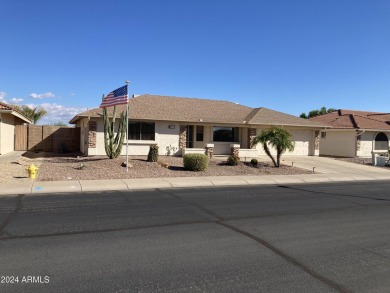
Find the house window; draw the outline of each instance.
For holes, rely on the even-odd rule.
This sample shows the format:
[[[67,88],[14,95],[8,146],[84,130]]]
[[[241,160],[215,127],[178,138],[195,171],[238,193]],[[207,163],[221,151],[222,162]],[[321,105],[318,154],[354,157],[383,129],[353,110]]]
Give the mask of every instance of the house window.
[[[386,134],[382,132],[381,132],[376,135],[375,140],[374,150],[388,150],[389,146],[389,142],[388,138]]]
[[[239,142],[239,128],[237,127],[213,127],[213,141],[218,142]]]
[[[130,122],[129,125],[129,139],[132,140],[155,140],[155,124],[154,122],[148,123],[150,122]]]
[[[326,132],[321,132],[321,138],[326,138]]]
[[[196,141],[198,141],[202,142],[203,140],[204,126],[196,126]]]

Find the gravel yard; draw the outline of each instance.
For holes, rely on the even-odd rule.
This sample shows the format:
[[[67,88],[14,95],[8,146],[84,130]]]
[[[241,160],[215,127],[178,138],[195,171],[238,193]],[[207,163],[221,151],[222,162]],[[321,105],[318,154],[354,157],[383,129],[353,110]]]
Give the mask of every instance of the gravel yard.
[[[110,160],[105,156],[84,157],[80,154],[61,154],[40,152],[40,153],[28,152],[15,161],[4,161],[0,162],[0,166],[2,170],[0,178],[0,182],[19,182],[28,181],[26,168],[33,162],[39,169],[37,179],[40,181],[75,180],[108,179],[143,178],[168,177],[224,176],[235,175],[282,175],[305,174],[311,173],[310,171],[290,166],[282,166],[279,168],[274,168],[271,162],[259,162],[258,166],[254,167],[248,162],[242,162],[237,166],[229,166],[224,161],[219,158],[214,158],[210,161],[208,169],[202,172],[194,172],[184,170],[181,157],[163,156],[159,156],[159,163],[151,162],[146,162],[146,156],[129,156],[129,161],[133,166],[126,173],[126,168],[120,165],[126,160],[125,156]],[[169,168],[161,166],[163,162]]]

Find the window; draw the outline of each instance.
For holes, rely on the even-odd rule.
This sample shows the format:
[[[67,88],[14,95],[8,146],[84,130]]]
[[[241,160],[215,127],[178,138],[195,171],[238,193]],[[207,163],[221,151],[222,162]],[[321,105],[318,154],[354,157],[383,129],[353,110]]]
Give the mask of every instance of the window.
[[[237,127],[213,127],[213,141],[220,142],[239,142],[239,128]]]
[[[377,134],[375,138],[375,143],[374,150],[388,150],[389,146],[389,143],[388,138],[386,134],[382,132],[381,132]]]
[[[155,124],[154,122],[148,123],[150,122],[130,122],[129,125],[129,139],[132,140],[155,140]]]
[[[202,142],[203,140],[204,127],[202,126],[196,126],[196,141],[198,141]]]
[[[321,138],[326,138],[326,132],[321,132]]]

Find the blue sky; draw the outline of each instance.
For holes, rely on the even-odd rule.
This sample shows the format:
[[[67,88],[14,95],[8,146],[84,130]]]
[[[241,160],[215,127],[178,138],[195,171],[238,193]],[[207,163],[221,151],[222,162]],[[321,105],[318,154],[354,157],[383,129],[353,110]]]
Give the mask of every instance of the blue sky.
[[[0,101],[46,107],[49,113],[42,123],[67,121],[78,112],[99,106],[101,96],[122,85],[126,79],[130,80],[129,94],[154,94],[227,100],[253,107],[265,107],[295,115],[323,106],[358,110],[389,111],[390,83],[390,1],[386,0],[328,0],[324,1],[296,0],[221,1],[215,0],[167,1],[114,1],[0,0],[1,35],[0,56]]]

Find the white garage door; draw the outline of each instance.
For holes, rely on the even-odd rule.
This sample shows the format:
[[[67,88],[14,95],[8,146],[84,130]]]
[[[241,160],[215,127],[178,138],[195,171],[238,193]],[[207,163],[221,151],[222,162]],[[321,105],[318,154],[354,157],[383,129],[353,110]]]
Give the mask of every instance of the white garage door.
[[[311,142],[313,138],[313,132],[309,130],[289,130],[289,131],[292,135],[295,142],[295,148],[293,152],[288,154],[295,155],[310,155],[310,152]]]

